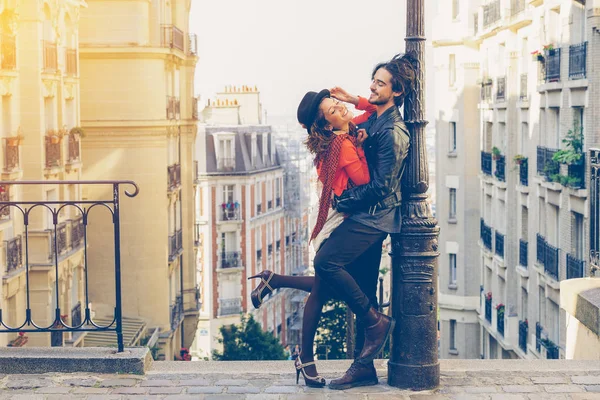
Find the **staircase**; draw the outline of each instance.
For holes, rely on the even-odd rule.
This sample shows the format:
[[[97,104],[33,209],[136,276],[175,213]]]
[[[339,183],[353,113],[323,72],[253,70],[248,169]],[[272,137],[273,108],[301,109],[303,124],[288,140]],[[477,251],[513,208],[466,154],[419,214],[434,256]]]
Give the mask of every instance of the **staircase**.
[[[122,317],[124,347],[138,345],[139,340],[145,336],[147,327],[146,322],[142,319],[138,318]],[[110,331],[108,332],[97,331],[93,332],[88,332],[83,340],[83,347],[117,347],[117,341],[116,332]],[[100,326],[108,326],[112,321],[113,317],[104,317],[102,318],[94,318],[94,323]]]

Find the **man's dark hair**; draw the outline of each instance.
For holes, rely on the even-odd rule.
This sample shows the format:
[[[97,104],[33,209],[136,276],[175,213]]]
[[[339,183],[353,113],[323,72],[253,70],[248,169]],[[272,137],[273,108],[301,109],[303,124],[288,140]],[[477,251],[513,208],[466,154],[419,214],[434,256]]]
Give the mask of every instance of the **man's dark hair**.
[[[392,75],[391,81],[392,85],[392,90],[395,92],[401,92],[401,95],[394,97],[394,102],[397,107],[401,107],[407,94],[413,90],[417,75],[416,64],[416,59],[412,56],[408,54],[404,54],[400,53],[395,55],[391,60],[377,64],[374,69],[372,75],[372,79],[374,79],[375,73],[382,67]]]

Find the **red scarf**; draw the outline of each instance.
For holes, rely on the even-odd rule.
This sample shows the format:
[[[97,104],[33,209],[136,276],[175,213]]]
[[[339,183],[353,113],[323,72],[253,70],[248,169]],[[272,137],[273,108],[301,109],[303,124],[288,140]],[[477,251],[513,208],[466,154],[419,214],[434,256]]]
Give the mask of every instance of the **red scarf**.
[[[320,198],[319,210],[317,220],[310,239],[312,241],[321,231],[327,219],[328,213],[331,206],[331,195],[333,188],[333,183],[339,164],[339,159],[343,141],[349,139],[356,147],[356,138],[346,133],[336,136],[330,144],[326,151],[318,155],[316,160],[317,164],[321,164],[319,179],[324,184]]]

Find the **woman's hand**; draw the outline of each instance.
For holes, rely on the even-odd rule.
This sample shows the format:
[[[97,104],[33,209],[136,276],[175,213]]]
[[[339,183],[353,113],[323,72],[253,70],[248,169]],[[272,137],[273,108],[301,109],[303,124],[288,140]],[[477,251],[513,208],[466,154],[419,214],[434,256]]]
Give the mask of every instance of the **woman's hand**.
[[[367,134],[365,129],[358,129],[357,134],[357,147],[362,147],[363,144],[366,139],[368,138],[368,134]]]
[[[342,88],[336,86],[330,89],[330,95],[337,100],[353,104],[354,106],[358,105],[359,100],[358,96],[351,95],[347,91]]]

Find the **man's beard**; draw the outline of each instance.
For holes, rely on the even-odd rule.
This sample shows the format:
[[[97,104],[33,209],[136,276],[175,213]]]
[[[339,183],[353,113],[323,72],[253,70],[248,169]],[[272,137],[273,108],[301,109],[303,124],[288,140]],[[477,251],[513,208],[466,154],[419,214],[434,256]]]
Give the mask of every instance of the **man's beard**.
[[[384,105],[390,100],[388,99],[383,98],[380,96],[376,97],[378,98],[372,99],[374,100],[369,99],[369,103],[375,105]]]

